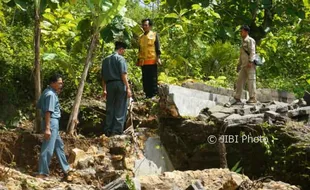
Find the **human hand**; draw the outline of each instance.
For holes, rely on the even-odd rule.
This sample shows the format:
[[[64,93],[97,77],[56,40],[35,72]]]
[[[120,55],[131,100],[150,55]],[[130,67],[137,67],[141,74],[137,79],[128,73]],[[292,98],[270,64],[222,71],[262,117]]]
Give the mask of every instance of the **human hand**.
[[[47,127],[44,133],[44,139],[48,141],[50,139],[51,135],[51,131],[49,127]]]
[[[105,99],[106,99],[107,93],[107,91],[103,91],[102,98]]]
[[[157,58],[157,63],[158,65],[162,65],[162,63],[160,59],[161,58]]]
[[[132,93],[130,89],[128,89],[127,92],[127,98],[130,98],[132,95]]]

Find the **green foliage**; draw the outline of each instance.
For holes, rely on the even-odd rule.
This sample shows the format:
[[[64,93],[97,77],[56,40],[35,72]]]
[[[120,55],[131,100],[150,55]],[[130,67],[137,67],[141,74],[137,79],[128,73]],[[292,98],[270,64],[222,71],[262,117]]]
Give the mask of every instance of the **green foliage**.
[[[208,79],[209,80],[204,83],[211,86],[220,87],[227,87],[225,88],[229,87],[229,84],[226,79],[228,79],[224,76],[220,76],[216,78],[213,76],[209,76]]]
[[[204,73],[208,76],[212,75],[216,77],[223,75],[227,76],[229,80],[235,80],[236,76],[236,68],[238,63],[239,51],[237,47],[232,45],[228,42],[223,43],[221,42],[217,42],[207,48],[206,52],[206,56],[204,60],[201,63]]]
[[[127,185],[129,189],[130,190],[136,190],[135,185],[133,181],[129,176],[127,173],[126,177],[126,181],[125,182]]]
[[[241,160],[237,162],[230,170],[237,173],[241,173],[239,172],[243,169],[241,168],[243,167],[239,166],[241,161]]]

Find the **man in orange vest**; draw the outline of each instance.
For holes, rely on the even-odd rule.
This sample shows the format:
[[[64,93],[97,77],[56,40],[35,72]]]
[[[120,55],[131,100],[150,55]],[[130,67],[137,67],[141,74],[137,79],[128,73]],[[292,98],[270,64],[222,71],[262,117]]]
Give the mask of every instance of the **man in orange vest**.
[[[159,37],[157,33],[152,31],[151,29],[153,24],[151,19],[143,19],[142,22],[142,27],[144,31],[144,33],[140,36],[139,41],[139,50],[138,61],[137,65],[142,67],[142,76],[143,88],[147,99],[148,98],[153,98],[158,93],[157,80],[158,82],[157,69],[157,64],[161,65],[160,55],[161,53],[160,48]]]

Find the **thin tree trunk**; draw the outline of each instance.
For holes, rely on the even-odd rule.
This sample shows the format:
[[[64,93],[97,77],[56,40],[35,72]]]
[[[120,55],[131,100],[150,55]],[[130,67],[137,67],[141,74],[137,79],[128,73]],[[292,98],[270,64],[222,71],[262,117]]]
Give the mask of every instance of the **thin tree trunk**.
[[[91,63],[92,55],[95,49],[97,42],[99,34],[98,33],[94,33],[92,37],[90,46],[89,46],[86,60],[84,68],[83,73],[80,80],[78,90],[74,103],[70,116],[67,127],[67,133],[70,133],[68,134],[73,135],[77,124],[77,118],[80,104],[83,92],[85,82]]]
[[[40,13],[39,6],[38,4],[35,8],[35,34],[34,38],[35,44],[35,68],[34,82],[35,86],[35,103],[37,103],[39,99],[41,92],[41,86],[40,67],[40,32],[41,34],[40,27]],[[36,109],[35,126],[34,131],[38,133],[40,130],[41,120],[40,111],[37,107]]]
[[[218,141],[219,158],[220,162],[220,168],[228,168],[227,160],[226,155],[227,154],[226,150],[226,146],[224,141]]]
[[[226,132],[226,126],[227,128],[226,124],[223,124],[220,129],[219,135],[217,139],[219,155],[220,168],[228,168],[227,158],[226,157],[227,153],[226,151],[226,147],[225,142],[226,144],[226,140],[227,139],[223,138]]]

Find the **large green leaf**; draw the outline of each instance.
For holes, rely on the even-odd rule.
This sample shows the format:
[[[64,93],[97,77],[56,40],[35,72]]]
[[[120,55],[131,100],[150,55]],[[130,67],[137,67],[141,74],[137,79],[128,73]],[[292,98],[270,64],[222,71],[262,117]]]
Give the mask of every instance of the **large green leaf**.
[[[25,11],[26,11],[27,4],[26,3],[24,0],[14,0],[17,7],[22,10]]]
[[[103,27],[104,27],[111,22],[111,21],[125,5],[127,1],[128,0],[111,0],[112,5],[107,11],[99,13],[99,17],[96,23],[97,23],[96,28],[98,33]],[[108,5],[106,2],[105,5]]]
[[[173,18],[177,19],[180,17],[175,13],[168,13],[170,14],[166,14],[165,17],[166,18]]]

